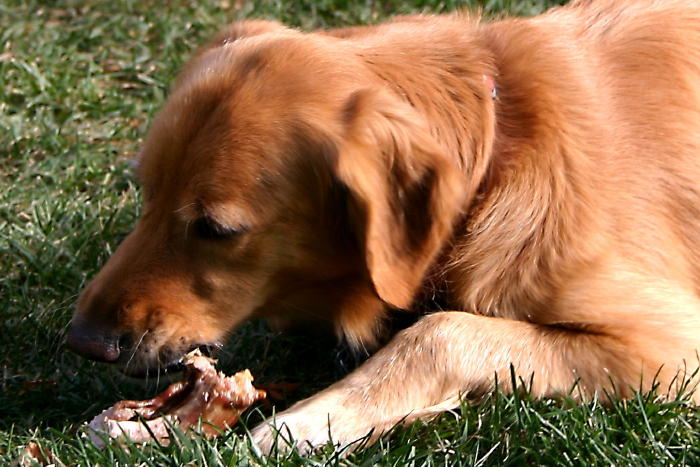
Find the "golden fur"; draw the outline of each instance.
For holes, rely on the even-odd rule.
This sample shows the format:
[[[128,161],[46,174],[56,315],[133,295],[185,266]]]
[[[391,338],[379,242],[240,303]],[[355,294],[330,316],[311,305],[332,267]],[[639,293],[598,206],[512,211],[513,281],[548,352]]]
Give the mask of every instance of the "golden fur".
[[[575,397],[587,397],[613,390],[622,398],[657,381],[662,394],[670,394],[697,368],[700,326],[700,8],[694,0],[579,0],[535,18],[485,22],[468,15],[401,17],[377,26],[304,33],[268,21],[235,23],[197,53],[184,70],[146,139],[138,169],[145,196],[144,213],[138,224],[80,298],[69,342],[75,349],[126,365],[126,372],[139,373],[176,358],[195,344],[220,342],[247,317],[262,316],[280,326],[301,322],[323,322],[356,346],[374,346],[388,308],[414,310],[430,296],[455,311],[430,313],[396,336],[351,375],[277,416],[276,426],[286,425],[294,437],[315,446],[328,440],[328,422],[335,442],[350,442],[374,430],[374,437],[400,420],[430,416],[493,387],[495,376],[503,390],[510,390],[510,364],[537,397],[566,393],[578,382]],[[254,438],[266,449],[273,443],[271,424],[256,428]],[[110,353],[99,346],[111,341]]]

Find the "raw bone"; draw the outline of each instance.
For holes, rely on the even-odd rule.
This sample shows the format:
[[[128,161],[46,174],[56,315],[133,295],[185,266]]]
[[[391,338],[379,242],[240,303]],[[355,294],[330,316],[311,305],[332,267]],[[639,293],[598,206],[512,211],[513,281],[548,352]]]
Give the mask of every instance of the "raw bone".
[[[209,437],[215,437],[238,421],[240,414],[251,405],[266,396],[265,391],[257,389],[252,385],[253,377],[247,369],[228,377],[214,369],[215,361],[201,354],[198,349],[186,355],[183,360],[186,370],[186,379],[171,385],[164,391],[152,399],[140,401],[125,400],[119,402],[96,417],[88,424],[87,434],[91,441],[98,447],[104,446],[106,438],[117,439],[129,438],[133,442],[144,443],[155,439],[162,444],[169,444],[169,426],[175,426],[182,430],[193,429]],[[200,416],[202,423],[198,424]]]

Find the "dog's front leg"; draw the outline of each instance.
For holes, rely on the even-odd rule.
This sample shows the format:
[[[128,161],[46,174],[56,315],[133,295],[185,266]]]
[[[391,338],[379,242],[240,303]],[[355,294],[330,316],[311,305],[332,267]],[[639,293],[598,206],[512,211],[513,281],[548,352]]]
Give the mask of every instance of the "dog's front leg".
[[[269,451],[276,442],[280,447],[290,438],[302,450],[323,445],[329,441],[344,445],[369,435],[372,440],[398,423],[427,417],[457,406],[461,397],[493,389],[496,376],[502,390],[511,391],[510,364],[522,379],[532,382],[531,391],[535,396],[569,391],[577,379],[584,394],[589,394],[610,385],[611,381],[619,385],[634,384],[633,375],[639,375],[641,361],[614,338],[509,320],[475,315],[461,312],[441,312],[426,316],[411,327],[401,332],[387,345],[351,374],[318,394],[300,402],[254,429],[253,437],[263,451]]]

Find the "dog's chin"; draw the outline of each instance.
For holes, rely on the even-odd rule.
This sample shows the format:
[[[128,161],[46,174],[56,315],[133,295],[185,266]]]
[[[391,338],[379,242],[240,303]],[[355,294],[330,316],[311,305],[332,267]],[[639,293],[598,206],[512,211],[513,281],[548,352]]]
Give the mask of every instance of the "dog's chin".
[[[184,371],[185,367],[183,360],[186,355],[194,350],[198,350],[204,355],[211,358],[222,346],[218,344],[198,344],[182,351],[173,351],[161,352],[161,355],[167,355],[167,358],[162,358],[158,361],[150,361],[147,359],[132,356],[129,360],[119,365],[119,371],[125,376],[136,379],[142,379],[161,378],[180,374]]]
[[[161,364],[145,365],[135,365],[123,366],[117,369],[121,374],[129,378],[144,380],[155,378],[160,378],[172,376],[178,376],[184,369],[184,365],[180,362],[175,362],[165,365]]]

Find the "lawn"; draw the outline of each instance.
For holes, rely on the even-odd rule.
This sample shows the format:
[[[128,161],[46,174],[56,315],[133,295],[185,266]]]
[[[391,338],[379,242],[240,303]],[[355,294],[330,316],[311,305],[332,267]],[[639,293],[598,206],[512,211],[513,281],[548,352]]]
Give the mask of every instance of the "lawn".
[[[165,383],[158,381],[136,382],[125,379],[109,368],[82,360],[64,349],[65,332],[79,290],[106,260],[139,215],[139,191],[129,172],[128,159],[137,152],[153,113],[161,106],[177,70],[193,49],[230,20],[247,17],[270,17],[304,28],[371,23],[392,14],[422,11],[444,11],[481,4],[488,14],[533,15],[558,2],[531,0],[440,1],[311,0],[293,1],[190,0],[2,0],[0,8],[0,465],[9,465],[32,439],[66,465],[215,465],[262,464],[320,465],[527,464],[595,465],[700,464],[700,414],[686,399],[662,403],[651,394],[605,407],[595,401],[578,406],[564,401],[531,401],[526,394],[506,396],[494,392],[478,406],[468,406],[430,422],[397,429],[373,446],[350,455],[329,446],[306,458],[293,452],[262,459],[251,447],[243,424],[215,441],[180,438],[169,446],[96,448],[80,436],[80,424],[120,398],[147,398]],[[251,322],[234,335],[221,357],[221,367],[229,373],[248,366],[262,382],[302,382],[277,403],[279,408],[324,386],[348,370],[331,342],[320,343],[272,333],[263,323]],[[271,409],[251,412],[246,423],[252,425]],[[315,362],[314,367],[302,366],[300,362]]]

